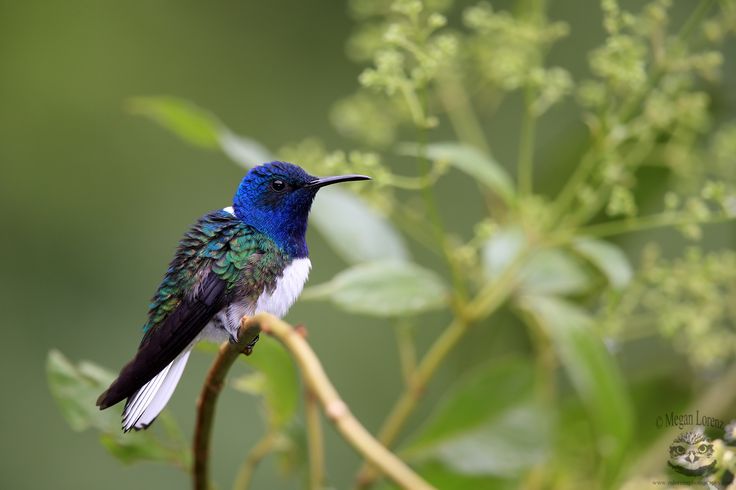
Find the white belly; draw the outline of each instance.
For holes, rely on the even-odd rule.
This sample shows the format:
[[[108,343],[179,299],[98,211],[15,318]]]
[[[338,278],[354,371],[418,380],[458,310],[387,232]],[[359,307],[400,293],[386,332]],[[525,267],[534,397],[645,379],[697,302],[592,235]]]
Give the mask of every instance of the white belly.
[[[266,291],[263,292],[256,303],[254,313],[265,312],[270,313],[280,318],[285,315],[301,293],[308,277],[311,267],[311,261],[307,258],[300,258],[292,261],[284,270],[282,276],[278,278],[274,291],[270,294]]]
[[[218,342],[222,342],[232,336],[236,336],[242,316],[252,316],[257,313],[266,312],[281,318],[285,315],[301,293],[308,277],[311,266],[310,258],[300,258],[292,261],[284,270],[281,276],[277,279],[275,288],[272,293],[264,290],[255,303],[235,302],[219,312],[213,320],[207,324],[200,337]]]

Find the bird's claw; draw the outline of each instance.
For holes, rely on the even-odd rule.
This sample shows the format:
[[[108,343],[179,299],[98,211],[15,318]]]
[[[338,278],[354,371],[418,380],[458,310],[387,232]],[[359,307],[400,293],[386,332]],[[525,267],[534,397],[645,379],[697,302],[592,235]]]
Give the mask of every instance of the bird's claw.
[[[247,356],[251,355],[253,351],[255,345],[259,339],[259,335],[257,335],[243,348],[242,353]],[[239,341],[236,336],[231,334],[229,337],[229,342],[232,344],[237,344]]]
[[[256,335],[245,347],[243,350],[243,354],[247,356],[249,356],[252,354],[254,346],[258,342],[259,338],[259,335]]]

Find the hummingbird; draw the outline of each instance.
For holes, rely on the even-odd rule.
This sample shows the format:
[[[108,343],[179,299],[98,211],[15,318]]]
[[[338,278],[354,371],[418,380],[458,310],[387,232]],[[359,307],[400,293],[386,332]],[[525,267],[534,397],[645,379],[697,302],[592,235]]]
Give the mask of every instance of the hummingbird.
[[[181,377],[193,346],[200,340],[236,342],[241,318],[265,311],[282,318],[302,291],[311,267],[305,235],[310,208],[319,189],[336,183],[371,179],[367,176],[354,174],[317,178],[292,163],[276,161],[254,167],[243,178],[234,196],[232,206],[205,214],[185,234],[149,306],[148,318],[138,350],[132,360],[122,368],[118,377],[96,401],[101,411],[126,399],[122,417],[122,431],[145,429],[152,423],[168,402]]]

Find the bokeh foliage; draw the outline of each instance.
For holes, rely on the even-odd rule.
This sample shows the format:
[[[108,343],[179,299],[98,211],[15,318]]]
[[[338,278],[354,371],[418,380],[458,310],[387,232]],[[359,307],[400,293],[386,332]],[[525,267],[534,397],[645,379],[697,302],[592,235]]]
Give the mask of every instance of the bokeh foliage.
[[[647,424],[647,381],[623,365],[647,340],[671,347],[668,356],[680,355],[688,373],[718,387],[733,367],[736,339],[733,330],[736,265],[731,249],[711,250],[700,244],[707,225],[730,222],[736,216],[734,112],[716,113],[713,94],[718,94],[724,46],[736,31],[736,3],[731,0],[694,2],[686,19],[672,19],[670,0],[656,0],[630,11],[614,0],[602,0],[603,40],[587,56],[587,73],[576,79],[568,69],[547,62],[551,49],[571,31],[564,20],[549,19],[544,0],[521,0],[507,10],[485,3],[455,6],[448,0],[353,1],[350,5],[358,24],[348,43],[348,56],[364,67],[355,93],[336,102],[329,116],[349,149],[332,150],[316,136],[288,144],[273,152],[249,138],[238,135],[216,117],[188,101],[169,97],[142,97],[131,100],[130,111],[149,118],[196,147],[221,151],[243,167],[278,158],[300,163],[313,174],[364,173],[374,177],[372,184],[327,191],[316,200],[311,222],[347,267],[331,280],[308,287],[302,300],[323,301],[350,314],[376,316],[396,329],[407,395],[411,400],[439,372],[457,341],[473,329],[497,329],[501,320],[524,329],[524,345],[512,344],[447,386],[441,400],[402,438],[405,419],[383,439],[439,488],[513,488],[518,487],[611,488],[637,476],[664,473],[664,453],[659,466],[641,468],[637,461],[661,443]],[[305,457],[297,407],[298,383],[287,355],[274,343],[259,344],[250,362],[256,372],[236,381],[234,388],[263,396],[266,430],[278,437],[272,451],[281,455],[289,475],[300,475]],[[56,352],[49,355],[49,380],[69,422],[76,430],[92,427],[102,432],[104,445],[123,460],[150,459],[187,466],[179,443],[146,436],[128,442],[116,436],[108,420],[80,405],[110,375],[86,362],[75,367]],[[572,105],[588,134],[567,161],[555,162],[555,153],[539,152],[537,131],[563,105]],[[457,232],[444,216],[435,188],[458,172],[475,183],[463,192],[477,194],[484,206],[472,228]],[[666,227],[676,229],[690,244],[672,257],[662,255],[652,239],[639,256],[624,252],[612,238]],[[485,126],[514,110],[521,113],[515,163],[496,158]],[[537,192],[540,169],[558,166],[573,169],[558,193]],[[637,190],[654,168],[665,182],[660,205],[641,198]],[[428,316],[443,314],[450,318],[448,327],[435,339],[420,327]],[[695,388],[677,401],[696,407],[701,393]],[[457,194],[460,213],[468,196]],[[431,345],[423,354],[416,345]]]

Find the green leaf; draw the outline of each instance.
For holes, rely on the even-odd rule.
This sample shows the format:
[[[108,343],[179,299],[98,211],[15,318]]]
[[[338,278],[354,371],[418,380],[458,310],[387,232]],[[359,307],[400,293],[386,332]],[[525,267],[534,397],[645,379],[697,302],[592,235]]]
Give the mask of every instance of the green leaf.
[[[258,376],[248,375],[236,379],[233,384],[234,389],[252,394],[257,393],[263,396],[269,423],[274,429],[282,429],[293,420],[296,411],[301,390],[297,373],[290,355],[285,350],[279,342],[272,338],[262,335],[250,356],[240,356],[244,361],[257,370]]]
[[[315,225],[330,246],[346,261],[353,264],[387,259],[399,261],[409,260],[409,252],[403,239],[391,222],[368,205],[359,197],[345,190],[334,188],[321,190],[314,202],[310,218],[311,223]]]
[[[590,285],[590,279],[583,268],[581,263],[569,254],[559,249],[545,249],[537,252],[531,257],[521,272],[521,283],[520,288],[523,292],[538,294],[555,294],[560,295],[580,293],[586,290]]]
[[[169,462],[186,466],[184,462],[188,458],[182,453],[188,449],[183,447],[178,451],[158,443],[151,433],[147,432],[135,432],[123,433],[119,430],[115,433],[103,432],[100,436],[100,442],[112,455],[125,464],[130,464],[139,461],[148,461]]]
[[[498,230],[487,240],[483,246],[481,254],[485,275],[489,280],[497,280],[519,255],[522,249],[527,243],[526,237],[521,229],[516,227],[510,227]]]
[[[409,262],[383,261],[356,265],[341,272],[327,283],[309,288],[302,294],[302,299],[329,299],[340,308],[349,312],[381,317],[391,317],[412,315],[442,307],[447,301],[447,289],[441,278],[431,271]]]
[[[128,106],[131,113],[145,116],[169,130],[185,141],[203,148],[214,149],[220,147],[219,136],[222,126],[218,119],[203,109],[188,101],[172,97],[137,97],[130,100]]]
[[[339,189],[326,189],[321,191],[312,208],[311,221],[333,249],[348,263],[357,263],[383,259],[408,260],[409,254],[404,240],[389,220],[366,204],[361,198],[347,191]],[[176,134],[185,141],[204,148],[220,150],[238,165],[248,168],[277,159],[266,147],[254,140],[235,134],[210,113],[188,101],[171,97],[138,97],[131,100],[129,106],[131,112],[145,116]]]
[[[222,150],[232,161],[245,168],[248,169],[263,163],[277,160],[267,148],[255,140],[238,135],[223,126],[219,133],[219,142]]]
[[[550,442],[551,422],[545,411],[532,401],[533,378],[530,364],[520,359],[509,358],[487,364],[469,374],[445,396],[426,424],[422,427],[404,452],[415,459],[439,461],[454,472],[466,475],[493,475],[507,477],[517,476],[525,469],[543,461],[549,449]]]
[[[57,350],[53,350],[48,353],[46,368],[48,384],[51,392],[69,425],[76,431],[81,431],[91,427],[105,430],[114,425],[118,430],[120,426],[119,419],[113,411],[100,411],[96,405],[96,400],[99,395],[115,377],[110,373],[96,367],[92,369],[90,363],[85,363],[86,367],[85,372],[75,366]]]
[[[597,449],[608,469],[607,474],[609,482],[615,476],[632,436],[633,426],[633,410],[622,376],[614,360],[595,331],[592,319],[583,311],[574,305],[561,299],[532,295],[523,297],[520,303],[522,308],[531,314],[552,340],[559,357],[577,392],[585,404],[589,417],[595,428],[598,442]]]
[[[604,274],[611,286],[617,289],[621,289],[628,285],[632,278],[633,274],[632,268],[628,259],[621,249],[612,243],[600,240],[588,238],[579,238],[573,242],[572,247],[574,250],[596,267]]]
[[[478,182],[494,192],[507,203],[511,203],[515,198],[513,182],[504,169],[496,160],[473,147],[465,144],[453,142],[440,142],[427,145],[423,148],[415,143],[407,143],[400,145],[398,153],[411,156],[421,156],[423,150],[428,158],[432,160],[446,162],[472,177]]]
[[[160,423],[166,427],[170,437],[163,439],[156,436],[153,431],[130,432],[125,435],[121,429],[121,407],[100,411],[96,405],[96,400],[100,393],[116,378],[112,373],[92,363],[83,361],[76,366],[57,350],[53,350],[48,353],[46,368],[49,388],[68,424],[77,431],[93,428],[100,432],[101,443],[115,457],[126,463],[142,460],[169,462],[186,469],[189,463],[188,446],[179,436],[178,426],[164,412],[160,417]]]
[[[275,450],[278,460],[278,467],[282,474],[286,476],[296,476],[304,472],[309,460],[307,436],[305,427],[301,423],[289,424],[285,429],[281,431]]]
[[[265,389],[267,385],[267,380],[265,375],[260,372],[255,372],[249,373],[234,378],[232,382],[232,387],[237,391],[257,396],[263,396],[265,393]]]
[[[519,289],[525,293],[563,295],[580,293],[589,288],[591,284],[589,277],[580,261],[566,251],[559,249],[543,249],[536,252],[529,258],[519,274]],[[518,228],[508,228],[496,232],[484,245],[482,252],[482,260],[486,277],[490,280],[496,280],[519,255],[527,240],[522,230]]]

